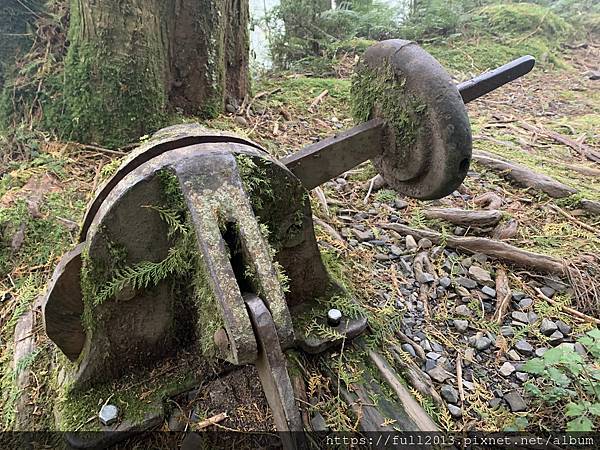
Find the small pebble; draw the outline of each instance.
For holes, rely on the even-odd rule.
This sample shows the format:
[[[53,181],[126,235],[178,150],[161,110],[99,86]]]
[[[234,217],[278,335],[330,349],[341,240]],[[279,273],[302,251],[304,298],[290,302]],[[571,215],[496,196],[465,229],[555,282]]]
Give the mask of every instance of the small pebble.
[[[454,320],[453,323],[457,331],[462,333],[466,331],[468,329],[469,323],[467,320]]]
[[[449,385],[443,385],[440,392],[443,399],[449,403],[455,404],[458,403],[459,397],[458,393],[454,387]]]
[[[518,352],[524,355],[529,355],[533,354],[534,349],[533,348],[526,340],[521,340],[516,343],[515,347]]]
[[[507,377],[514,373],[516,369],[515,368],[511,363],[507,362],[505,362],[501,367],[499,370],[501,374],[505,377]]]
[[[452,417],[457,418],[463,417],[462,416],[462,409],[457,406],[450,404],[447,405],[447,406],[450,413]]]

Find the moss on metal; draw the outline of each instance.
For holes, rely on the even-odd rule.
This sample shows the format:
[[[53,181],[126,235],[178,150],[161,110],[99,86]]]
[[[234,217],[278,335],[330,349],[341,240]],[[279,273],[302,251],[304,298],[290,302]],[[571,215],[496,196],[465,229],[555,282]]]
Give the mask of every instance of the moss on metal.
[[[406,149],[416,141],[416,137],[424,123],[423,118],[426,111],[426,106],[422,100],[405,89],[406,79],[401,73],[396,72],[390,64],[385,64],[374,69],[365,64],[360,64],[353,78],[351,90],[352,104],[352,113],[357,124],[378,117],[383,118],[391,128],[395,135],[396,144],[399,148]]]

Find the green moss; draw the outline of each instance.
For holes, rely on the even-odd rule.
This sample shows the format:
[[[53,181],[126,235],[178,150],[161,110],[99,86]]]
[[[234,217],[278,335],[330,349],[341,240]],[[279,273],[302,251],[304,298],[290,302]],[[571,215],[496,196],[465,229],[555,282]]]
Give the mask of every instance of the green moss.
[[[120,46],[128,44],[113,42],[108,30],[104,30],[102,35],[95,43],[85,38],[82,29],[80,3],[72,0],[71,22],[69,30],[70,45],[65,62],[64,87],[61,102],[56,99],[45,110],[56,119],[55,129],[61,137],[82,142],[95,142],[111,147],[117,147],[136,140],[140,137],[159,128],[166,123],[165,109],[167,100],[160,72],[164,63],[151,48],[131,48],[127,51],[119,51]]]
[[[564,19],[552,12],[549,8],[531,3],[513,3],[509,4],[497,4],[484,7],[477,11],[472,26],[490,32],[505,36],[509,35],[521,37],[528,34],[534,34],[553,41],[560,37],[565,37],[572,33],[572,26]]]
[[[99,411],[106,402],[118,407],[120,412],[119,421],[127,421],[138,425],[147,415],[156,414],[163,415],[163,401],[168,398],[190,389],[198,383],[197,377],[199,368],[204,364],[198,361],[198,356],[194,357],[184,355],[174,360],[167,360],[152,370],[135,373],[125,376],[111,383],[97,386],[85,391],[71,391],[68,385],[61,386],[54,382],[59,395],[55,406],[58,420],[57,431],[101,431],[102,427],[97,417]],[[60,372],[56,370],[55,377]]]
[[[365,122],[375,117],[377,111],[377,116],[385,119],[394,132],[397,145],[399,149],[405,149],[415,142],[417,134],[423,125],[423,118],[426,108],[422,100],[407,92],[405,88],[406,80],[403,75],[396,72],[391,65],[387,64],[377,68],[372,68],[364,64],[359,66],[353,78],[351,91],[352,101],[352,115],[357,123]]]

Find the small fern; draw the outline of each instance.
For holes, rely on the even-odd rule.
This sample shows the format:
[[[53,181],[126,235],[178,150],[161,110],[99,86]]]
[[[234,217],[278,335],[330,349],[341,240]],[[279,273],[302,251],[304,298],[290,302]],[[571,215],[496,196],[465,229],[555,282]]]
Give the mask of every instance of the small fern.
[[[178,246],[170,249],[168,255],[163,261],[157,262],[144,261],[136,265],[119,269],[114,277],[100,289],[97,295],[94,299],[94,304],[99,305],[111,298],[126,287],[136,290],[158,285],[163,280],[171,276],[179,276],[184,274],[191,269],[191,263],[184,248]]]
[[[154,210],[158,212],[161,218],[168,226],[168,237],[171,237],[177,233],[185,234],[189,231],[188,229],[182,220],[180,211],[170,208],[164,208],[152,205],[147,205],[142,207]]]

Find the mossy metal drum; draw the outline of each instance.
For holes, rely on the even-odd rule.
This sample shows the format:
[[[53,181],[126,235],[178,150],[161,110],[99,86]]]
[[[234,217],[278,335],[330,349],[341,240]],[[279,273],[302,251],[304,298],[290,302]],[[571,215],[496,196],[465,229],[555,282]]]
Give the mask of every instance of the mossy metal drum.
[[[289,348],[294,342],[293,328],[288,307],[324,295],[331,282],[320,259],[311,218],[309,197],[301,181],[281,163],[250,141],[193,125],[183,125],[163,130],[127,157],[121,166],[99,191],[89,208],[82,231],[82,242],[75,252],[66,256],[55,275],[45,307],[46,327],[53,340],[72,361],[79,361],[72,381],[81,386],[119,377],[127,367],[141,365],[163,358],[187,340],[202,346],[213,345],[213,334],[222,329],[226,334],[224,348],[216,349],[219,357],[235,364],[250,363],[256,361],[257,345],[240,292],[248,278],[258,285],[248,287],[255,292],[261,292],[273,316],[282,345]],[[177,267],[178,236],[169,216],[188,217],[193,250],[182,255],[199,262],[180,273]],[[114,286],[114,280],[137,271],[148,280],[141,289],[139,283]],[[287,293],[280,286],[279,272],[289,276]],[[73,312],[69,327],[61,329],[66,310]],[[154,271],[171,271],[164,276]]]
[[[435,59],[413,42],[402,40],[387,40],[374,45],[366,51],[356,74],[353,89],[355,118],[361,121],[377,118],[385,119],[384,152],[373,159],[375,167],[392,188],[408,196],[421,199],[431,199],[442,198],[458,188],[466,176],[471,159],[472,143],[470,124],[461,95],[449,75]]]

